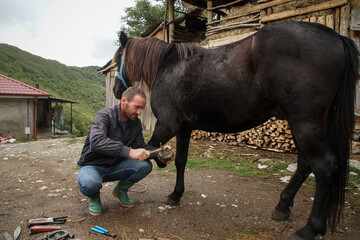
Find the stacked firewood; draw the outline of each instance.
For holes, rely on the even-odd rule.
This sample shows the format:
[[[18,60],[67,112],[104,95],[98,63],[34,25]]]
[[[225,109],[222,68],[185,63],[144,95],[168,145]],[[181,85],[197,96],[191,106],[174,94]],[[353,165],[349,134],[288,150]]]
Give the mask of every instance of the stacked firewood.
[[[195,140],[207,140],[225,142],[238,145],[246,145],[254,148],[258,148],[280,152],[292,152],[296,151],[295,143],[292,137],[292,133],[286,120],[279,120],[274,117],[266,122],[252,129],[243,132],[235,133],[227,133],[207,132],[199,130],[193,131],[191,137]]]

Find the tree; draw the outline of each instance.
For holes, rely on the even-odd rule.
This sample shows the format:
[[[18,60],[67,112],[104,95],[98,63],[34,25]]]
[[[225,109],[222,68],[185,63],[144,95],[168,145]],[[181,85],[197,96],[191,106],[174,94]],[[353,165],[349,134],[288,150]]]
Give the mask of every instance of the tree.
[[[125,8],[125,16],[121,18],[121,22],[125,24],[120,30],[131,36],[139,36],[147,29],[154,26],[158,25],[163,21],[166,5],[161,4],[152,5],[149,0],[136,0],[136,6],[132,7]]]
[[[136,6],[132,7],[125,8],[125,16],[121,16],[121,21],[123,25],[118,33],[119,36],[120,31],[124,31],[127,35],[134,36],[140,36],[142,33],[151,28],[156,28],[164,20],[164,16],[166,9],[166,0],[155,0],[156,4],[152,5],[154,1],[144,0],[136,0]],[[175,17],[181,13],[178,12],[185,12],[186,8],[181,1],[175,1]]]

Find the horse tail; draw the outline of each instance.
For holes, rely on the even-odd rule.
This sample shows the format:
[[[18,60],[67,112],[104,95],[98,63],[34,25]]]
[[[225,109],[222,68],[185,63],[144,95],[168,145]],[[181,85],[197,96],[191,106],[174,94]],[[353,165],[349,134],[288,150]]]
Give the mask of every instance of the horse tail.
[[[333,234],[341,216],[345,200],[345,189],[348,178],[348,170],[349,166],[348,162],[351,149],[351,142],[354,125],[355,116],[354,113],[354,105],[356,94],[356,83],[358,78],[359,58],[359,52],[354,42],[350,39],[340,35],[344,48],[345,58],[345,63],[344,78],[339,87],[329,112],[328,129],[328,134],[329,142],[337,159],[337,168],[332,186],[331,197],[329,208],[328,221]]]

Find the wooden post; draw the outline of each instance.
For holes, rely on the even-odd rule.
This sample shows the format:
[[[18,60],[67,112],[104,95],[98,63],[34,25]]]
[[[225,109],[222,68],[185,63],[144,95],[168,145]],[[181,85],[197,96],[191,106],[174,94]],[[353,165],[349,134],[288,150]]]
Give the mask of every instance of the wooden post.
[[[169,43],[173,42],[174,40],[174,0],[168,0],[169,17]]]
[[[166,22],[167,18],[168,6],[168,1],[166,1],[166,7],[164,15],[163,28],[163,38],[162,40],[166,42],[167,41],[165,37],[166,31]]]
[[[213,4],[212,0],[208,0],[207,3],[207,22],[210,23],[212,22],[213,18],[212,10],[208,10],[211,9],[212,9],[213,5]]]
[[[348,36],[348,31],[350,15],[350,8],[349,3],[348,5],[342,6],[340,12],[340,34],[344,36]]]

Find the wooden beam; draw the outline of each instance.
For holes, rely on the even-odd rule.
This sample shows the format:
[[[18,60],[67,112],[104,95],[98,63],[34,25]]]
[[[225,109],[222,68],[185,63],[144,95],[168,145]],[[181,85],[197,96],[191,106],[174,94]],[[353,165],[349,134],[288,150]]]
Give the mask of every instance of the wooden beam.
[[[246,1],[244,0],[236,0],[236,1],[228,3],[229,4],[219,5],[215,7],[213,7],[209,8],[208,6],[207,10],[214,10],[223,8],[227,8],[230,7],[230,6],[240,2]]]
[[[327,15],[326,18],[326,26],[332,29],[335,29],[334,16],[332,13],[331,15]]]
[[[344,36],[348,36],[349,21],[350,17],[350,6],[348,5],[341,7],[340,12],[340,34]]]
[[[173,42],[174,38],[174,28],[175,30],[174,21],[174,0],[168,0],[169,21],[169,43]]]
[[[247,12],[250,13],[254,12],[267,8],[284,3],[292,1],[293,0],[275,0],[273,1],[261,4],[255,5],[255,6],[248,9]]]
[[[211,23],[213,20],[212,6],[213,6],[212,0],[208,0],[207,3],[207,23]]]
[[[261,19],[261,22],[268,22],[282,19],[286,18],[300,15],[313,12],[329,9],[345,5],[348,3],[348,0],[329,0],[331,1],[324,2],[319,4],[293,10],[290,10],[277,13],[265,16]]]

